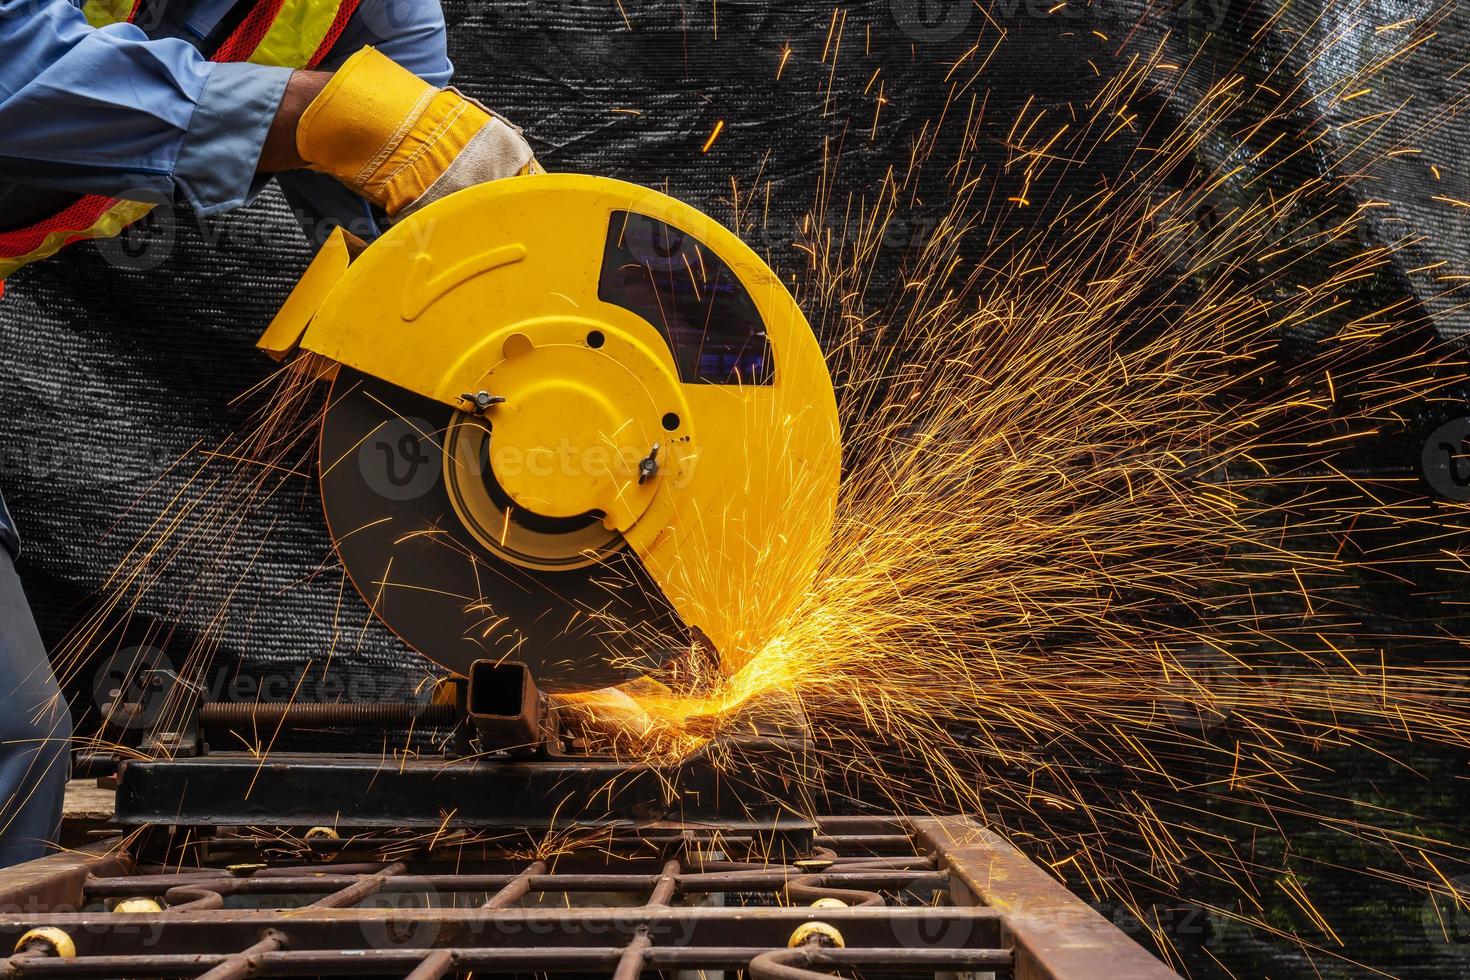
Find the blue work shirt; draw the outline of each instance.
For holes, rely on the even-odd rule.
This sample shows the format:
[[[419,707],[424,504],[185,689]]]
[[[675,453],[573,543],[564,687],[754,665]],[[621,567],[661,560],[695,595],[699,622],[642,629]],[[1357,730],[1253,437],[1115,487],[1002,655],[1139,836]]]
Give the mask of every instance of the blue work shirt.
[[[206,217],[245,204],[259,187],[254,168],[292,70],[246,64],[217,64],[207,61],[192,42],[202,41],[235,4],[229,0],[197,0],[153,31],[179,35],[150,37],[141,27],[123,23],[94,30],[87,22],[77,0],[0,0],[0,177],[0,181],[78,193],[157,199],[158,194],[176,198]],[[432,84],[445,85],[450,75],[443,15],[437,0],[364,0],[320,68],[331,70],[369,43]],[[0,230],[12,224],[0,209]]]
[[[236,0],[176,0],[163,8],[166,15],[148,29],[130,23],[91,28],[77,0],[0,0],[0,231],[27,226],[69,202],[68,194],[94,194],[154,201],[162,197],[185,203],[206,217],[249,203],[269,179],[256,176],[256,164],[292,70],[284,68],[209,62],[194,45],[203,42],[236,5]],[[444,18],[438,0],[364,0],[319,68],[332,71],[361,47],[371,45],[435,86],[446,85],[452,70],[447,54]],[[301,171],[279,177],[293,203],[344,224],[363,216],[364,204],[322,175]],[[14,553],[18,545],[13,523],[0,499],[0,543]]]

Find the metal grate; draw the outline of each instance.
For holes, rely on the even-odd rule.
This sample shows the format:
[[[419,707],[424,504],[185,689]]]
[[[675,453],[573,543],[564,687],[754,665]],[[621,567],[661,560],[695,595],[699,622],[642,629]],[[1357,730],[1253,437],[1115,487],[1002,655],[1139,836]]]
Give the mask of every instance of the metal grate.
[[[1043,978],[1171,978],[1171,972],[995,835],[964,819],[829,817],[804,853],[788,857],[780,840],[721,833],[718,828],[662,828],[656,833],[543,839],[532,851],[521,842],[459,834],[442,839],[385,836],[305,840],[278,833],[218,835],[177,848],[168,866],[149,866],[116,844],[46,859],[0,873],[0,941],[18,950],[0,964],[0,975],[19,977],[289,977],[372,974],[423,979],[478,974],[608,975],[623,980],[643,975],[742,970],[757,978],[801,978],[843,972]]]

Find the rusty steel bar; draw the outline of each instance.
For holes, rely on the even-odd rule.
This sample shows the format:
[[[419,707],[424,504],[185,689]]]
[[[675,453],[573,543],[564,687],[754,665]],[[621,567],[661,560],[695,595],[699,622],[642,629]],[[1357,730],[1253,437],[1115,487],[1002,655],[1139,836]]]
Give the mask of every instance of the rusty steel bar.
[[[404,980],[439,980],[455,969],[456,964],[453,952],[447,949],[439,949],[432,952],[426,957],[406,976]]]
[[[995,833],[966,818],[913,818],[910,822],[921,842],[935,851],[951,876],[951,894],[955,903],[983,904],[1000,912],[1013,939],[1017,975],[1038,980],[1087,980],[1100,976],[1126,977],[1130,980],[1180,980],[1178,975]]]
[[[296,874],[290,877],[267,878],[262,871],[241,879],[220,873],[98,878],[84,883],[85,897],[99,899],[164,893],[173,888],[206,888],[223,896],[320,893],[338,889],[357,881],[361,874],[338,874],[335,865],[324,865],[334,871],[324,874]],[[683,894],[772,889],[782,887],[792,879],[793,868],[783,865],[762,865],[758,870],[677,875],[677,890]],[[843,863],[812,876],[824,887],[875,890],[900,890],[911,887],[942,887],[948,879],[936,870],[892,871],[883,870],[847,872]],[[516,874],[417,875],[401,874],[382,882],[382,892],[434,890],[443,893],[495,892],[526,878],[525,872]],[[539,871],[532,872],[528,890],[565,892],[650,891],[660,879],[660,875],[607,875],[587,874],[546,875],[544,862]]]
[[[446,947],[431,951],[388,949],[259,952],[251,955],[248,965],[253,977],[356,976],[366,973],[400,973],[413,980],[435,980],[452,972],[504,973],[553,970],[584,971],[614,967],[626,951],[615,947],[532,947],[496,949]],[[132,956],[111,955],[64,960],[52,957],[10,958],[11,976],[79,980],[105,980],[109,978],[173,978],[200,977],[201,972],[219,966],[231,958],[224,954],[170,955],[149,954]],[[917,949],[899,947],[823,950],[820,964],[842,969],[905,970],[912,968],[939,970],[1004,969],[1013,962],[1009,951],[1001,949]],[[763,947],[654,947],[644,953],[644,966],[651,970],[745,969],[772,955]]]
[[[114,838],[79,849],[55,854],[4,870],[0,878],[0,915],[32,910],[64,908],[80,908],[84,903],[84,887],[92,875],[109,876],[130,873],[133,869],[132,858],[124,851],[122,838]]]
[[[651,951],[653,944],[646,928],[642,928],[638,932],[623,950],[612,975],[612,980],[636,980],[645,969],[647,954]]]
[[[647,926],[640,926],[633,938],[627,945],[614,971],[612,980],[636,980],[643,972],[647,954],[654,944]],[[681,870],[680,862],[674,858],[666,862],[644,908],[666,908],[678,889],[678,877]]]
[[[819,835],[814,838],[815,845],[840,853],[858,851],[869,853],[885,849],[902,850],[906,856],[913,853],[913,840],[908,834],[873,835],[851,834],[840,835]]]
[[[172,912],[180,912],[222,908],[225,903],[224,896],[217,890],[201,885],[180,885],[165,891],[163,897]]]
[[[867,946],[897,946],[923,935],[948,936],[947,944],[994,947],[1000,943],[1001,916],[994,909],[939,906],[823,909],[755,906],[632,907],[628,908],[542,907],[486,910],[445,907],[380,909],[362,908],[229,909],[198,912],[137,913],[126,917],[130,935],[147,934],[155,953],[197,954],[249,947],[268,929],[289,934],[293,950],[360,949],[366,929],[379,928],[388,919],[407,936],[454,937],[458,947],[525,947],[546,936],[610,937],[608,941],[628,940],[644,925],[657,944],[668,938],[685,945],[784,947],[796,927],[820,919]],[[45,924],[69,932],[83,957],[125,951],[131,939],[116,934],[117,916],[99,911],[0,918],[0,950],[13,943],[27,930]]]
[[[661,847],[676,848],[689,844],[688,835],[664,828],[645,828],[634,834],[624,827],[612,827],[612,835],[600,839],[598,851],[632,851],[655,852]],[[361,828],[348,839],[289,840],[290,845],[304,850],[333,852],[346,849],[367,853],[402,844],[402,838],[381,827]],[[474,829],[461,827],[440,835],[432,850],[481,851],[486,858],[510,859],[523,855],[525,848],[505,845],[500,837],[474,838]],[[280,849],[288,840],[276,836],[242,834],[200,841],[210,846],[238,850]],[[754,836],[745,831],[701,828],[702,836],[695,838],[700,843],[719,845],[719,849],[732,853],[753,844]],[[142,866],[137,873],[169,873],[166,867]],[[714,867],[724,862],[708,862]]]
[[[788,902],[795,904],[810,904],[821,899],[836,899],[852,907],[866,907],[883,906],[885,903],[881,895],[873,891],[827,887],[822,884],[820,875],[798,875],[787,882],[784,891]]]
[[[931,869],[935,867],[935,861],[932,855],[921,855],[919,856],[895,856],[858,858],[854,857],[844,857],[834,864],[831,870],[855,871],[886,871]]]
[[[52,958],[50,953],[41,949],[28,947],[18,949],[6,962],[7,968],[4,972],[5,976],[18,975],[17,971],[24,971],[27,965],[32,962]]]
[[[505,908],[518,901],[531,891],[531,883],[546,872],[547,864],[544,860],[537,860],[528,865],[524,871],[502,887],[481,906],[482,909],[496,909]]]
[[[671,859],[665,863],[662,872],[658,878],[645,907],[666,907],[678,891],[681,866],[677,859]]]
[[[323,866],[319,863],[303,865],[281,865],[256,869],[246,876],[251,879],[280,878],[319,873]],[[340,876],[352,876],[377,873],[383,866],[383,862],[357,863],[335,863],[330,864],[333,874]]]
[[[749,973],[753,980],[829,980],[837,969],[901,969],[905,971],[920,969],[966,971],[1010,966],[1013,960],[1009,951],[997,949],[946,950],[919,949],[832,949],[809,945],[798,948],[765,952],[749,962]]]
[[[267,930],[260,940],[238,953],[232,954],[211,969],[200,975],[198,980],[240,980],[255,973],[255,965],[253,958],[261,954],[276,952],[285,946],[285,935],[275,930]]]
[[[817,853],[788,863],[710,862],[695,874],[683,866],[715,839],[670,832],[625,840],[625,872],[601,874],[583,869],[611,865],[617,857],[605,838],[587,858],[567,857],[568,874],[548,874],[548,861],[508,865],[509,850],[466,841],[489,855],[466,867],[508,869],[494,874],[408,874],[429,864],[424,854],[392,863],[306,864],[262,868],[243,878],[219,870],[134,876],[126,854],[52,863],[40,877],[31,866],[21,880],[59,901],[0,910],[0,951],[33,926],[51,925],[66,931],[77,945],[77,958],[65,960],[34,949],[0,960],[0,977],[108,978],[177,977],[235,980],[249,976],[391,974],[429,980],[466,972],[610,971],[615,980],[635,980],[646,970],[747,969],[754,980],[811,980],[839,971],[969,971],[1013,967],[1025,980],[1077,980],[1104,975],[1140,980],[1177,980],[1177,976],[994,833],[962,818],[907,818],[901,823],[870,818],[821,818]],[[758,891],[796,902],[839,897],[846,907],[673,906],[675,895]],[[357,904],[379,891],[490,895],[482,907],[364,909]],[[530,892],[646,894],[646,904],[636,907],[514,908]],[[798,926],[820,919],[844,935],[848,949],[782,948]],[[90,901],[143,895],[165,898],[173,907],[159,913],[73,912]],[[321,895],[305,908],[222,909],[232,895]],[[958,906],[882,906],[883,895],[911,888],[947,889]],[[376,949],[367,937],[390,924],[411,938],[401,945]],[[8,871],[0,876],[0,894],[16,893]],[[149,952],[134,955],[139,934],[149,936]],[[680,853],[681,859],[656,861],[657,853]]]
[[[398,874],[406,869],[406,864],[399,862],[387,866],[370,875],[358,878],[355,882],[312,903],[309,907],[327,909],[350,907],[377,892],[389,878]]]
[[[905,816],[886,815],[827,815],[814,818],[819,825],[821,832],[830,835],[905,835],[911,832]]]

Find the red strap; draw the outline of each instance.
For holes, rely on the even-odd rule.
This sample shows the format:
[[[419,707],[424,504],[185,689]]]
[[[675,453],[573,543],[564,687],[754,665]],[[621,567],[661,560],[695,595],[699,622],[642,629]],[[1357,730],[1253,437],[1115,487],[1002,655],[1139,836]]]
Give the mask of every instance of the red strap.
[[[64,210],[31,226],[0,233],[0,258],[24,256],[40,248],[47,236],[57,231],[75,231],[64,245],[84,237],[82,232],[90,228],[117,202],[112,197],[89,195],[79,199]],[[211,58],[216,63],[244,61],[249,58],[271,27],[285,0],[259,0]],[[314,68],[322,61],[339,38],[360,4],[360,0],[341,0],[333,20],[319,47],[306,67]],[[137,16],[143,0],[135,0],[129,22]]]
[[[248,60],[271,27],[285,0],[259,0],[256,4],[210,59],[215,62],[239,62]]]
[[[319,47],[305,67],[309,69],[315,69],[325,58],[341,35],[360,4],[360,0],[341,0],[333,22]]]
[[[78,231],[78,235],[67,240],[74,241],[80,236],[80,230],[90,229],[115,202],[114,198],[98,195],[90,195],[81,198],[61,212],[30,226],[0,233],[0,257],[24,256],[38,249],[50,233],[66,230]]]

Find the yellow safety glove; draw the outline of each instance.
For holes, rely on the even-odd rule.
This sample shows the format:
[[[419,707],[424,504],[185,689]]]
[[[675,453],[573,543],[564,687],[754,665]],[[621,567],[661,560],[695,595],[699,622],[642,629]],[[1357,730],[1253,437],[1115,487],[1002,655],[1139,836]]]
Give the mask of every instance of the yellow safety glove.
[[[303,113],[295,133],[298,152],[313,168],[331,175],[396,218],[404,216],[455,191],[487,181],[540,170],[520,130],[495,113],[453,89],[435,89],[373,48],[365,48],[348,59]]]

